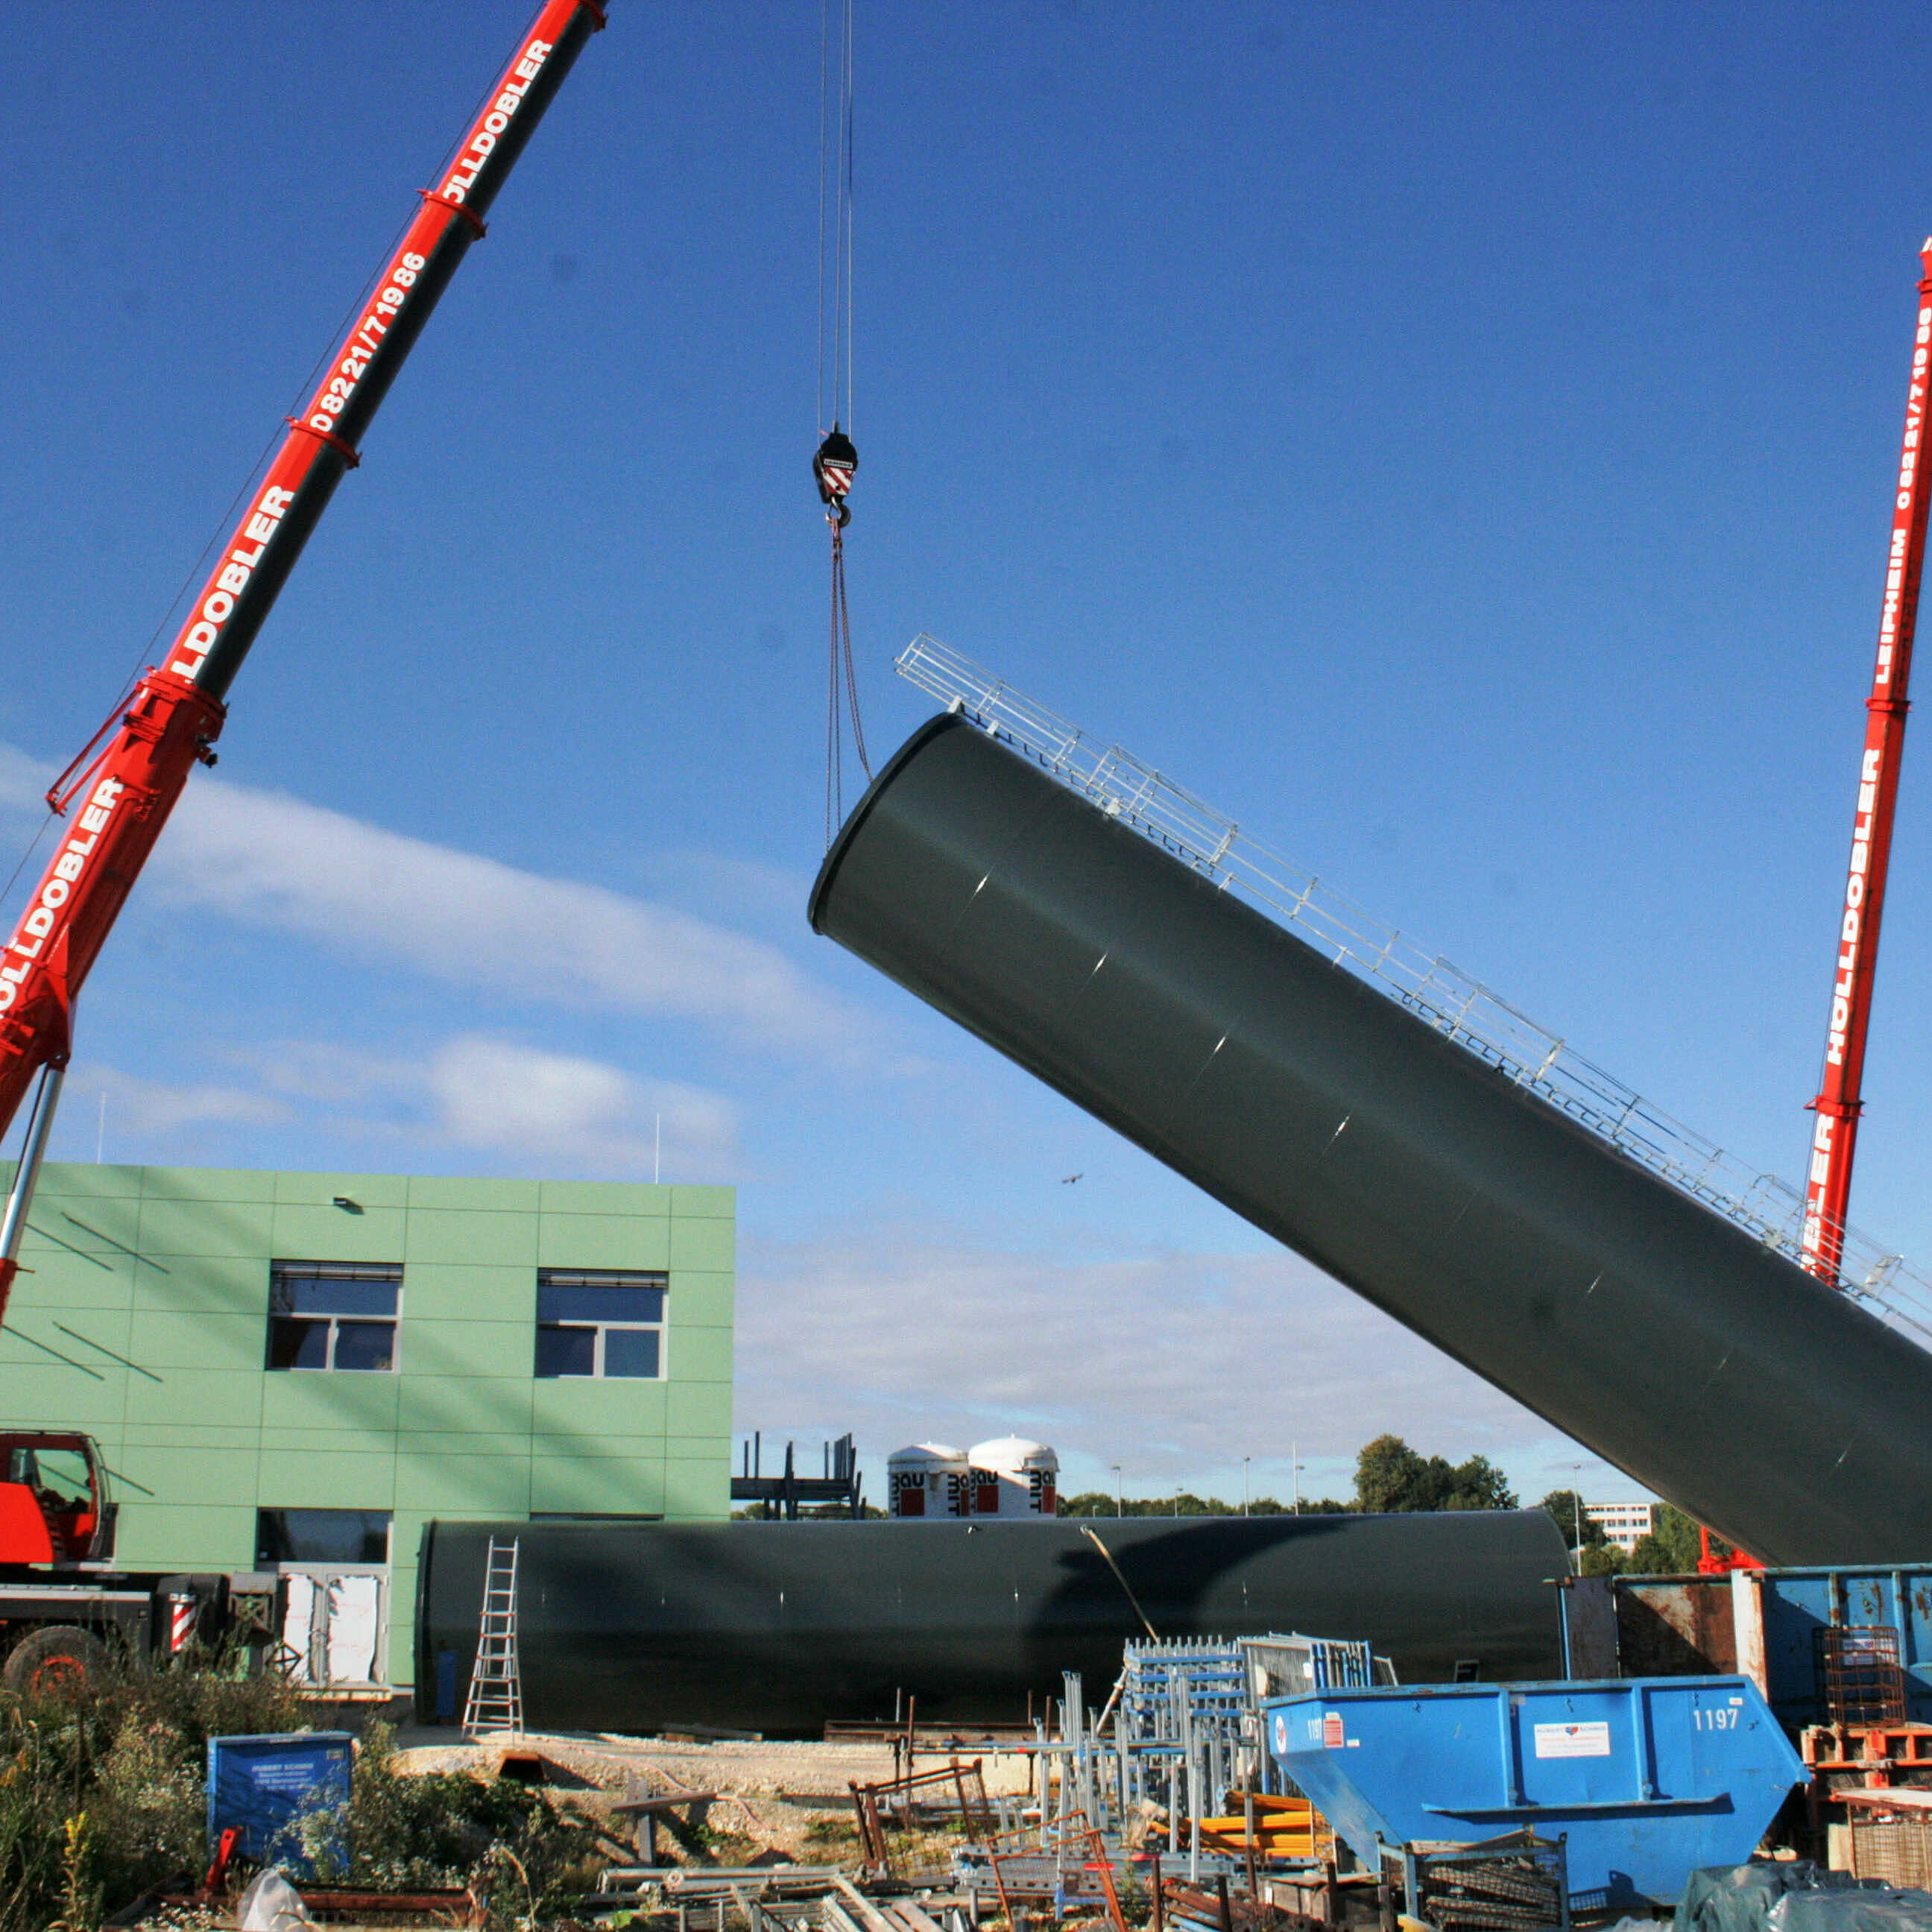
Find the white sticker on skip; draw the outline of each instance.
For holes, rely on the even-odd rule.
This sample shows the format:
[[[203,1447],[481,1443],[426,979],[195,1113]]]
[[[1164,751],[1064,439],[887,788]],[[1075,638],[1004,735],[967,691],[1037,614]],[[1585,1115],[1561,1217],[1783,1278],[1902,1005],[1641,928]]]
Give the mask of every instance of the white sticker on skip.
[[[1606,1720],[1563,1724],[1538,1724],[1533,1726],[1534,1756],[1538,1759],[1610,1756],[1612,1749],[1609,1723]]]

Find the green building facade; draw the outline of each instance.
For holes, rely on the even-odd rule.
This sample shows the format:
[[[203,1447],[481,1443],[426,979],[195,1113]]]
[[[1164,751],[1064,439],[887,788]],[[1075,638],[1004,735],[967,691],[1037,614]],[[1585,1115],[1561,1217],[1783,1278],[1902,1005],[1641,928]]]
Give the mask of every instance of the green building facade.
[[[0,1426],[79,1430],[94,1437],[115,1479],[117,1568],[134,1570],[252,1570],[286,1560],[387,1561],[387,1680],[400,1689],[413,1682],[411,1618],[418,1534],[425,1520],[561,1516],[716,1520],[728,1516],[736,1198],[731,1188],[49,1163],[40,1183],[0,1349]]]

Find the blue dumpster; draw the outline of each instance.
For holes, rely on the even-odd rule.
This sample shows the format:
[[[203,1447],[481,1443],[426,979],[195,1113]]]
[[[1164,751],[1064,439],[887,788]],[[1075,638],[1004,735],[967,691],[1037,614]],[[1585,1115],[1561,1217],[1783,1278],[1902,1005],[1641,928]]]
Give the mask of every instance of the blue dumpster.
[[[238,1831],[238,1852],[262,1864],[278,1864],[297,1877],[314,1875],[302,1841],[302,1820],[319,1814],[338,1814],[323,1842],[339,1853],[341,1849],[341,1811],[350,1798],[353,1741],[350,1734],[338,1731],[213,1737],[207,1743],[208,1830],[212,1848],[226,1828]]]
[[[1566,1836],[1571,1896],[1580,1906],[1670,1904],[1694,1868],[1746,1862],[1804,1767],[1752,1683],[1742,1676],[1342,1689],[1266,1705],[1266,1734],[1274,1760],[1371,1868],[1382,1845],[1481,1840],[1525,1826],[1545,1838]]]

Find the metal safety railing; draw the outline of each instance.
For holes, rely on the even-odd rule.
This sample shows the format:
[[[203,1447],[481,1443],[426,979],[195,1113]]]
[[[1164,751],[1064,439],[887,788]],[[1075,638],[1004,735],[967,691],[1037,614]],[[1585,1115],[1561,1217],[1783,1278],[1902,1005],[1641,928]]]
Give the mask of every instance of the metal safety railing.
[[[1061,782],[1186,863],[1295,928],[1300,935],[1444,1034],[1665,1180],[1802,1267],[1803,1192],[1772,1174],[1758,1172],[1657,1108],[1452,964],[1418,945],[1240,831],[1238,825],[1116,746],[1103,747],[940,640],[922,633],[900,655],[896,669],[914,685],[1038,764]],[[1932,1279],[1856,1228],[1846,1227],[1839,1286],[1918,1342],[1932,1341]]]

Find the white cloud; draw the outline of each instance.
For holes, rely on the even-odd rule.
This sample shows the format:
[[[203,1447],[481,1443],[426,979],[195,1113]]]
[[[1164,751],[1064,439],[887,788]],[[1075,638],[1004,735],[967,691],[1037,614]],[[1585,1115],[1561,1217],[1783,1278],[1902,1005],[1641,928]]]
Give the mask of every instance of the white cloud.
[[[446,983],[507,995],[522,1003],[691,1018],[710,1024],[737,1043],[818,1058],[849,1059],[859,1053],[870,1027],[772,945],[671,908],[578,881],[546,877],[468,852],[407,836],[283,795],[199,776],[187,790],[148,866],[150,892],[246,924],[294,933],[364,959],[394,962]],[[41,818],[52,767],[0,744],[0,811],[24,833]]]
[[[371,1140],[495,1155],[502,1164],[526,1172],[637,1180],[650,1178],[661,1152],[667,1174],[728,1178],[737,1160],[736,1111],[726,1097],[682,1084],[639,1078],[608,1064],[472,1033],[452,1037],[424,1057],[392,1056],[314,1041],[230,1052],[225,1058],[254,1084],[168,1086],[100,1067],[76,1075],[68,1090],[81,1104],[65,1110],[64,1148],[70,1156],[92,1146],[100,1119],[91,1109],[95,1096],[106,1095],[105,1132],[117,1159],[177,1157],[166,1142],[184,1130],[298,1124],[310,1136],[334,1137],[352,1145]]]
[[[932,1437],[959,1444],[1012,1430],[1049,1442],[1094,1474],[1120,1462],[1129,1492],[1148,1495],[1217,1466],[1247,1453],[1286,1495],[1292,1442],[1304,1462],[1328,1466],[1316,1481],[1344,1494],[1355,1450],[1384,1430],[1456,1461],[1478,1451],[1514,1463],[1546,1456],[1564,1439],[1547,1424],[1290,1253],[1204,1255],[1148,1250],[1114,1260],[1016,1252],[907,1227],[796,1245],[749,1244],[738,1300],[736,1426],[742,1430],[856,1431],[874,1461],[902,1443]]]
[[[77,1109],[74,1102],[95,1103],[104,1096],[107,1112],[93,1118],[110,1124],[115,1136],[167,1136],[190,1128],[264,1125],[282,1123],[294,1117],[287,1102],[272,1095],[233,1086],[202,1084],[171,1086],[105,1068],[87,1067],[70,1079],[67,1087],[66,1124],[75,1138],[85,1138],[89,1120],[85,1106]]]
[[[859,1035],[855,1018],[776,948],[677,910],[584,884],[544,877],[487,858],[398,834],[284,796],[205,779],[190,787],[150,865],[157,885],[176,902],[209,908],[238,922],[290,931],[360,956],[399,961],[442,982],[509,994],[520,1000],[685,1016],[707,1022],[741,1041],[815,1054],[849,1051]]]
[[[428,1064],[427,1083],[441,1133],[458,1144],[521,1156],[547,1166],[649,1177],[661,1144],[670,1148],[674,1166],[716,1173],[734,1156],[738,1133],[735,1111],[724,1098],[676,1083],[640,1082],[607,1064],[476,1035],[447,1042]]]

